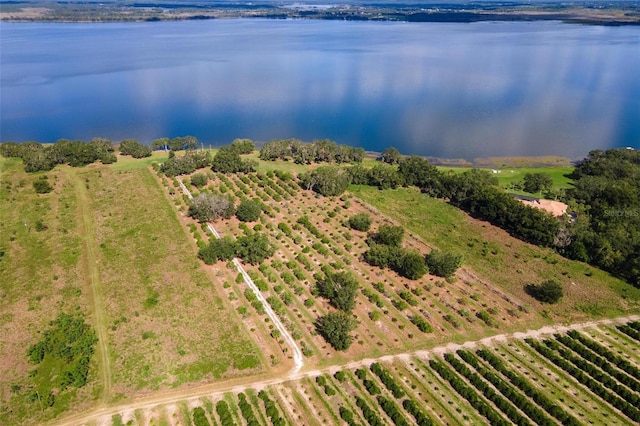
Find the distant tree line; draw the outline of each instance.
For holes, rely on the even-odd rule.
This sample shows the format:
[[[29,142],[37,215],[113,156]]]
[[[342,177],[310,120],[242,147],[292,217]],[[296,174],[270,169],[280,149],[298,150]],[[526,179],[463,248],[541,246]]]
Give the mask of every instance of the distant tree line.
[[[192,149],[188,149],[184,155],[179,156],[175,155],[173,149],[169,154],[169,159],[159,166],[160,171],[167,176],[172,177],[181,175],[190,174],[196,170],[210,166],[213,171],[223,173],[247,173],[255,171],[258,162],[250,160],[244,159],[240,155],[248,154],[254,151],[255,147],[253,141],[246,139],[235,139],[231,145],[222,146],[213,157],[209,151],[200,151]]]
[[[26,172],[50,171],[58,164],[67,164],[73,167],[81,167],[99,161],[106,165],[117,161],[111,141],[103,138],[94,138],[90,142],[61,139],[53,144],[42,144],[35,142],[14,143],[10,142],[0,144],[0,154],[8,158],[21,158],[24,164]]]
[[[305,143],[297,139],[286,139],[282,140],[274,140],[263,145],[260,151],[259,158],[262,160],[272,161],[279,160],[292,160],[298,164],[327,163],[343,163],[360,162],[364,159],[365,153],[364,149],[351,147],[346,145],[339,145],[335,142],[327,139],[319,140],[315,140],[310,143]]]

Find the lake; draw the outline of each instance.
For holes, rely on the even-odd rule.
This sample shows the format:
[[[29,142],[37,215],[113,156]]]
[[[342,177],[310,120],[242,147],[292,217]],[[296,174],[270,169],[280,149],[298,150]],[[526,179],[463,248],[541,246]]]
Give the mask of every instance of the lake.
[[[555,22],[415,23],[237,19],[233,20],[92,24],[2,23],[0,34],[1,85],[0,100],[0,141],[54,141],[60,138],[87,140],[97,135],[117,141],[130,137],[146,143],[156,138],[194,135],[206,146],[227,144],[237,137],[260,141],[293,137],[308,141],[325,138],[379,152],[392,145],[403,153],[467,159],[490,156],[562,155],[573,159],[584,157],[590,150],[624,146],[640,147],[640,28],[571,25]]]

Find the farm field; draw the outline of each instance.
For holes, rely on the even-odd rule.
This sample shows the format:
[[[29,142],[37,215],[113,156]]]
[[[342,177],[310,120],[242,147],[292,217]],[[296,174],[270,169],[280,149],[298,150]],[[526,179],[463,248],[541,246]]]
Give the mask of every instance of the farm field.
[[[472,270],[462,269],[451,283],[432,275],[426,275],[420,280],[408,280],[391,271],[368,265],[360,259],[366,248],[367,233],[352,230],[343,223],[347,218],[358,213],[368,212],[374,215],[372,229],[390,221],[383,216],[377,215],[348,194],[341,197],[325,198],[301,189],[292,180],[282,179],[273,174],[224,175],[216,174],[204,190],[233,195],[237,199],[258,198],[265,204],[267,212],[262,215],[261,221],[251,225],[254,229],[234,218],[213,223],[221,236],[266,231],[277,245],[275,256],[258,265],[245,265],[248,273],[298,342],[306,356],[305,364],[319,366],[366,357],[377,357],[390,353],[429,347],[453,340],[466,339],[494,334],[496,330],[513,330],[537,320],[536,315],[525,306],[525,301],[512,298],[493,285],[478,280]],[[346,351],[333,350],[316,331],[314,323],[317,318],[331,311],[330,302],[313,294],[317,274],[328,271],[348,271],[356,275],[361,289],[353,312],[359,324],[353,333],[353,345]],[[250,304],[255,301],[246,297],[244,282],[234,282],[228,289],[230,300],[240,308],[244,306],[254,315],[261,315]],[[430,248],[417,238],[407,238],[406,245],[425,253]],[[205,240],[206,236],[197,227],[196,240]],[[421,332],[416,318],[427,321]],[[214,268],[225,268],[224,262],[219,262]]]
[[[376,359],[369,359],[302,373],[296,378],[249,383],[167,403],[149,403],[137,410],[127,407],[119,411],[117,407],[93,418],[88,424],[113,425],[238,425],[407,424],[429,425],[452,424],[576,424],[600,424],[627,425],[638,421],[640,413],[635,403],[640,396],[640,357],[637,351],[640,322],[626,320],[584,324],[571,327],[558,327],[500,336],[489,339]]]
[[[2,295],[0,357],[3,361],[0,377],[0,423],[7,424],[37,423],[106,425],[455,424],[626,424],[636,420],[640,391],[638,347],[640,290],[591,267],[515,239],[500,230],[410,188],[383,191],[354,185],[340,197],[324,197],[302,189],[289,173],[276,172],[278,163],[261,162],[258,173],[224,175],[203,169],[206,185],[193,186],[192,177],[166,178],[152,170],[164,153],[140,162],[129,160],[109,166],[58,167],[45,175],[55,188],[50,194],[36,194],[31,186],[45,174],[26,174],[17,160],[0,158],[1,186],[0,225]],[[284,327],[288,336],[281,334],[235,263],[222,261],[206,266],[196,254],[213,237],[211,229],[188,216],[189,198],[184,189],[194,196],[204,192],[233,197],[235,203],[250,199],[259,200],[263,210],[257,222],[241,222],[235,217],[211,223],[220,236],[267,235],[276,253],[261,263],[241,265]],[[349,228],[348,219],[361,212],[372,216],[371,233],[386,225],[402,225],[405,230],[403,246],[425,254],[436,248],[463,255],[462,267],[449,280],[428,274],[414,281],[362,261],[369,234]],[[48,357],[36,369],[25,354],[62,311],[80,316],[94,329],[97,342],[84,388],[58,389],[54,366]],[[352,314],[357,323],[347,350],[334,350],[317,331],[317,319],[336,310],[315,288],[323,274],[347,273],[354,276],[359,286]],[[524,292],[523,286],[551,278],[559,280],[566,294],[557,305],[543,305]],[[303,368],[294,368],[294,350],[287,336],[303,354]],[[50,395],[55,404],[46,409],[41,395]]]

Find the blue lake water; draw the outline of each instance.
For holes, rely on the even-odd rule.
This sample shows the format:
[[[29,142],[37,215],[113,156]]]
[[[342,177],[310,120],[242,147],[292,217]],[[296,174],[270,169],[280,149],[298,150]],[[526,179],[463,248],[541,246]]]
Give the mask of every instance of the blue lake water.
[[[591,150],[622,146],[640,147],[640,28],[568,25],[557,22],[490,22],[463,24],[270,20],[243,19],[190,22],[91,24],[0,24],[0,141],[54,141],[59,138],[86,139],[99,135],[117,141],[131,136],[145,143],[159,137],[193,135],[206,145],[222,145],[242,136],[258,141],[294,137],[309,141],[320,137],[378,152],[393,145],[403,153],[462,158],[523,155],[560,155],[580,159]]]

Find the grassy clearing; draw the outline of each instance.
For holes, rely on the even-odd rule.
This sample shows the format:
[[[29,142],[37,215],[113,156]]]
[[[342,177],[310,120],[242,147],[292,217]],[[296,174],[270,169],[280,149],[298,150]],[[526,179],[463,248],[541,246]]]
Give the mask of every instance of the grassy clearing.
[[[498,180],[499,186],[506,189],[510,189],[512,183],[517,182],[522,182],[526,174],[531,173],[541,173],[549,175],[553,182],[552,189],[568,189],[573,187],[572,180],[567,175],[573,171],[575,167],[567,166],[555,166],[551,167],[528,167],[489,169],[486,170],[495,170],[494,175]],[[442,171],[450,171],[454,173],[460,173],[472,169],[469,167],[437,167]],[[521,191],[518,193],[527,194]]]
[[[0,253],[0,331],[3,337],[0,344],[0,420],[1,424],[40,423],[69,410],[86,410],[103,397],[110,401],[123,400],[140,391],[178,386],[184,383],[208,381],[265,371],[266,362],[238,315],[225,298],[215,273],[203,270],[195,257],[196,247],[179,220],[172,204],[148,169],[135,166],[125,171],[94,165],[79,169],[60,167],[46,173],[54,190],[47,194],[36,194],[31,184],[43,174],[26,174],[20,161],[2,158],[0,162]],[[90,366],[88,385],[78,390],[70,390],[56,395],[54,407],[42,407],[44,390],[29,374],[34,367],[29,364],[26,353],[28,347],[38,341],[38,335],[59,312],[78,312],[102,334],[99,346]]]
[[[110,165],[109,166],[110,169],[120,171],[139,169],[144,169],[149,167],[153,163],[161,163],[168,159],[168,152],[160,151],[153,151],[151,156],[146,158],[140,159],[136,159],[130,156],[118,155],[117,158],[117,162]]]
[[[238,318],[220,296],[222,284],[203,270],[195,259],[195,249],[159,184],[148,169],[135,168],[125,172],[97,168],[82,172],[90,193],[89,208],[95,228],[95,237],[100,250],[98,257],[101,266],[107,320],[112,351],[114,394],[127,395],[138,390],[176,386],[188,382],[216,379],[259,371],[263,368],[263,360],[256,346],[252,343]]]
[[[530,245],[511,237],[503,231],[484,222],[473,219],[461,211],[441,201],[427,196],[414,189],[402,188],[396,190],[382,191],[370,187],[352,186],[350,192],[392,218],[418,236],[438,248],[463,254],[465,264],[470,266],[484,280],[497,285],[509,294],[514,296],[539,313],[542,322],[548,322],[552,320],[575,321],[587,318],[611,317],[640,310],[640,290],[586,264],[565,259],[551,250]],[[524,292],[523,288],[526,283],[535,283],[552,278],[559,280],[564,287],[565,297],[557,305],[544,305],[534,300]]]
[[[54,406],[46,410],[41,404],[48,393],[46,381],[37,381],[28,374],[35,367],[27,362],[27,348],[38,341],[40,334],[60,312],[70,313],[77,312],[89,322],[91,317],[91,306],[88,302],[81,259],[82,255],[82,232],[77,221],[77,202],[74,183],[60,168],[47,173],[26,174],[20,161],[13,159],[0,159],[1,180],[0,189],[0,250],[3,254],[0,258],[0,344],[0,408],[0,424],[15,424],[25,421],[36,423],[55,416],[71,407],[89,408],[99,393],[100,386],[94,373],[95,363],[91,365],[88,385],[78,390],[70,390],[57,394]],[[36,194],[31,183],[45,174],[55,190],[47,194]],[[48,375],[46,371],[41,371],[40,378]],[[50,364],[44,363],[40,368],[47,369]]]

